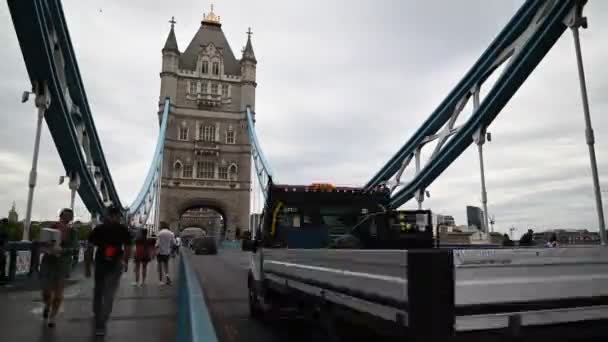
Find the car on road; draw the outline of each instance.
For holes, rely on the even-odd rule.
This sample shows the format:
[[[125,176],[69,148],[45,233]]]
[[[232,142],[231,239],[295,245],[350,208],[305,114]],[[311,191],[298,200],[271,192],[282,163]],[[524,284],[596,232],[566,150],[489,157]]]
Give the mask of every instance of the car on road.
[[[183,230],[180,234],[181,241],[181,245],[185,247],[190,247],[191,242],[196,238],[204,237],[208,234],[202,229],[197,227],[191,227]]]
[[[214,237],[200,237],[194,238],[191,242],[191,247],[193,251],[196,255],[203,254],[213,254],[211,255],[217,254],[217,245]]]

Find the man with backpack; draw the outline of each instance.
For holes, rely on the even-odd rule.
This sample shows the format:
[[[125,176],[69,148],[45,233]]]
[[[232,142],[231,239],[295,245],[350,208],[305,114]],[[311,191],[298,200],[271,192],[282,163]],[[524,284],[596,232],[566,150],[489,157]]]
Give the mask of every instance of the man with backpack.
[[[107,211],[106,217],[103,224],[97,226],[91,233],[89,237],[89,246],[85,260],[85,276],[91,277],[91,261],[93,253],[93,248],[96,247],[95,260],[94,292],[93,309],[95,317],[95,334],[98,336],[104,336],[106,331],[106,325],[112,310],[115,293],[119,286],[121,276],[123,271],[127,271],[128,260],[130,255],[131,242],[131,236],[127,227],[121,223],[121,209],[117,207],[109,207]]]

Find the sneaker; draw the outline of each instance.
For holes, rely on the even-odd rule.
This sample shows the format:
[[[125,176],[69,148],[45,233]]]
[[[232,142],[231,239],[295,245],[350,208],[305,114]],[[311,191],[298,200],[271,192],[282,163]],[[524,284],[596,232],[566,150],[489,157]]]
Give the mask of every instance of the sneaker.
[[[49,318],[47,325],[50,328],[54,328],[56,326],[55,319],[56,318]]]
[[[105,328],[103,327],[97,327],[95,330],[95,335],[98,336],[105,336],[106,332]]]
[[[139,285],[139,283],[134,281],[134,282],[131,283],[131,285],[135,287]]]
[[[48,319],[49,315],[49,309],[46,305],[43,310],[43,317],[44,319]]]
[[[165,284],[165,282],[161,281],[159,282],[159,286],[164,286]]]
[[[167,285],[171,285],[171,280],[169,276],[167,274],[166,279],[166,283]]]

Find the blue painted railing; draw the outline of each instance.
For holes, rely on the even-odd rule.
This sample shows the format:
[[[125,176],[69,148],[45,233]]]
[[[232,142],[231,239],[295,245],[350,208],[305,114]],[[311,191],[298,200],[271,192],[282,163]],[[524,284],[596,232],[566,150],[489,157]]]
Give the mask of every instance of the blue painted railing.
[[[218,341],[206,303],[200,283],[195,273],[189,263],[188,258],[184,249],[181,249],[178,289],[178,342],[216,342]]]

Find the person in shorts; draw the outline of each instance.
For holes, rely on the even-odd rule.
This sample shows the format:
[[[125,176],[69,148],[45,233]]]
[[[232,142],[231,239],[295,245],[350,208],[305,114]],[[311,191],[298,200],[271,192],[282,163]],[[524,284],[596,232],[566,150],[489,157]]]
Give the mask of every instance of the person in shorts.
[[[44,305],[43,316],[49,328],[55,327],[56,321],[56,317],[62,304],[66,278],[68,277],[71,265],[70,240],[70,227],[69,225],[73,218],[73,211],[69,208],[60,210],[59,221],[51,227],[60,232],[61,242],[49,241],[41,243],[40,250],[43,254],[39,275]]]
[[[169,285],[171,284],[171,279],[169,275],[169,261],[172,250],[173,245],[175,242],[175,237],[173,233],[168,229],[164,226],[158,234],[156,242],[157,256],[157,261],[159,280],[159,284],[162,285],[166,284]]]
[[[145,283],[147,272],[147,266],[151,259],[152,249],[151,241],[148,237],[148,229],[142,229],[139,233],[135,241],[134,265],[135,281],[131,284],[134,286],[143,286]]]

